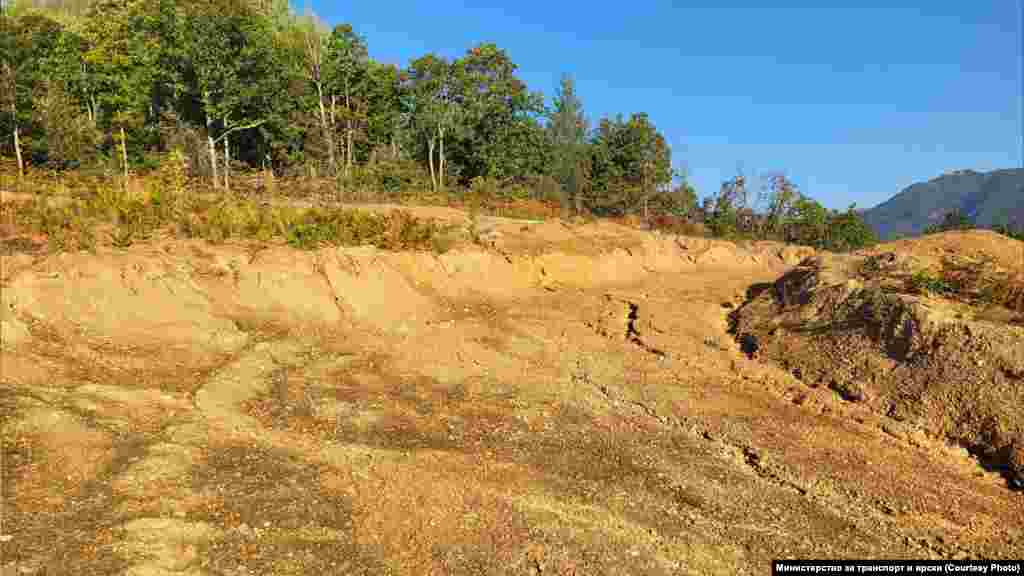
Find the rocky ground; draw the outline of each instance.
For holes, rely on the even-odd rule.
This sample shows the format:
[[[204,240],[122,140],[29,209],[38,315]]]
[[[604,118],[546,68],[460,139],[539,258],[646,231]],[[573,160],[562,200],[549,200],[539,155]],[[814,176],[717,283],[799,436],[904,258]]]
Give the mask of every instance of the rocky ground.
[[[999,467],[948,441],[948,429],[881,411],[884,389],[866,388],[865,401],[795,374],[771,355],[770,337],[760,336],[765,355],[748,354],[735,318],[811,252],[767,243],[748,245],[652,234],[609,224],[528,223],[489,218],[480,221],[481,242],[440,255],[384,252],[369,248],[301,252],[279,245],[219,245],[166,239],[122,250],[55,255],[17,251],[2,257],[0,421],[3,425],[1,574],[765,574],[772,558],[1011,558],[1024,556],[1024,497],[1008,483],[1009,458]],[[927,398],[929,407],[948,401],[951,416],[966,397],[952,393]],[[1000,390],[1019,399],[1020,376],[1008,372]],[[1009,439],[1016,413],[995,411]],[[433,216],[458,220],[466,215],[434,208]]]

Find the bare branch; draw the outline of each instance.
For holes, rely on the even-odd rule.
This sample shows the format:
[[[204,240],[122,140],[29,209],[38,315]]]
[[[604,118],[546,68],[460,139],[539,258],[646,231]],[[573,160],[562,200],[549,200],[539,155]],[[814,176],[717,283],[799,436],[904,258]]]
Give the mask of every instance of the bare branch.
[[[213,140],[214,144],[218,143],[227,136],[236,131],[237,131],[255,128],[265,123],[267,121],[265,120],[260,120],[247,125],[243,125],[232,127],[226,130],[217,138]]]

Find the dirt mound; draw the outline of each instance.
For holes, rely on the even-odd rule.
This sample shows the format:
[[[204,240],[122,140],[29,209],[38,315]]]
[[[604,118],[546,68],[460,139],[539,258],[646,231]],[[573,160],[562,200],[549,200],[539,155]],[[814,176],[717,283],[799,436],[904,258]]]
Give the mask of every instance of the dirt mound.
[[[731,315],[732,331],[747,354],[772,360],[811,388],[828,388],[848,402],[862,403],[892,420],[891,429],[914,427],[968,448],[987,464],[1005,470],[1012,483],[1024,488],[1024,468],[1020,468],[1020,451],[1024,446],[1024,328],[977,313],[977,307],[949,296],[933,296],[908,290],[908,279],[950,250],[964,257],[987,257],[1009,261],[1020,243],[986,233],[961,233],[900,242],[858,255],[821,254],[808,259],[773,283],[753,288],[750,299]],[[1012,319],[1014,312],[1007,310],[1004,318]]]
[[[956,231],[904,239],[880,245],[863,253],[868,254],[875,254],[883,252],[893,252],[912,255],[918,258],[935,263],[949,256],[961,256],[968,255],[972,257],[989,260],[1006,269],[1024,269],[1024,243],[1009,239],[1005,236],[989,230],[971,230],[969,231]]]

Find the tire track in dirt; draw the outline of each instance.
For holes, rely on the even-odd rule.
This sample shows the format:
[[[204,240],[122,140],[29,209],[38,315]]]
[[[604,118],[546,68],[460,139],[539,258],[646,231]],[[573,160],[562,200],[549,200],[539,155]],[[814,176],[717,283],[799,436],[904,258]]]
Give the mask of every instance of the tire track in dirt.
[[[252,417],[242,411],[241,406],[246,402],[271,391],[273,374],[282,368],[335,360],[331,357],[311,359],[309,346],[292,340],[280,340],[255,344],[234,362],[214,373],[193,395],[194,411],[181,421],[165,429],[163,441],[148,447],[146,454],[112,480],[113,488],[126,498],[153,498],[154,490],[159,490],[169,517],[135,517],[121,526],[125,536],[117,551],[131,565],[126,573],[141,576],[165,574],[198,574],[224,556],[210,553],[222,542],[231,542],[230,552],[239,552],[239,542],[259,542],[273,527],[197,520],[204,510],[218,510],[238,503],[222,502],[218,494],[196,488],[196,478],[213,474],[207,469],[227,446],[246,446],[245,451],[289,454],[300,453],[294,438],[265,429]],[[329,530],[316,539],[326,542],[349,539],[349,534]],[[360,450],[345,454],[345,461],[350,465],[362,455],[376,451]],[[233,462],[236,474],[251,474],[245,462]],[[324,527],[306,527],[316,532]],[[234,498],[246,496],[235,492]]]

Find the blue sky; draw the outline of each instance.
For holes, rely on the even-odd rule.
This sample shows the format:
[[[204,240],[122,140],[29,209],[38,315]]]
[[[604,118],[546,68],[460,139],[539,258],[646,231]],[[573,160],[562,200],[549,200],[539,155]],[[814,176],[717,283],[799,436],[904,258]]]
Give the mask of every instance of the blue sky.
[[[494,42],[509,53],[529,87],[552,97],[562,72],[573,74],[590,120],[618,113],[647,112],[672,146],[674,163],[687,171],[700,196],[712,193],[739,170],[756,180],[759,174],[782,170],[806,192],[831,208],[875,206],[911,183],[930,179],[949,169],[987,170],[1021,166],[1021,18],[1017,0],[863,0],[845,3],[828,0],[772,2],[760,0],[589,2],[519,0],[515,2],[434,0],[430,2],[311,2],[312,9],[330,25],[348,21],[367,40],[372,58],[402,66],[429,51],[455,58],[477,42]]]

